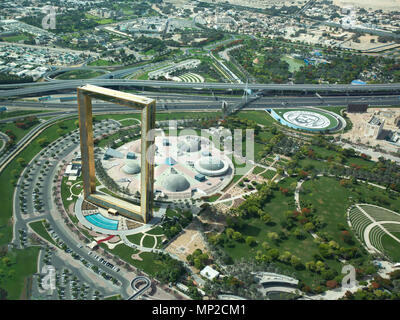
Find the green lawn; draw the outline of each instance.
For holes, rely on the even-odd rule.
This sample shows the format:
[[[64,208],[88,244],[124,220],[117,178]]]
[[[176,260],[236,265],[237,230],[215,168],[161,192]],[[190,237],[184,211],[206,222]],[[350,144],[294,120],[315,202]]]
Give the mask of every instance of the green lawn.
[[[400,262],[400,246],[399,242],[395,241],[393,238],[386,234],[384,234],[381,239],[382,245],[387,255],[392,258],[395,263]],[[400,233],[397,233],[397,238],[400,238]]]
[[[143,237],[143,233],[136,233],[138,234],[128,235],[127,238],[128,240],[133,243],[137,245],[140,245],[141,238]]]
[[[176,211],[172,209],[168,208],[166,211],[166,216],[170,218],[174,217],[172,216],[176,216],[179,217],[180,216],[177,211]]]
[[[153,236],[145,236],[145,238],[143,240],[143,246],[149,248],[153,248],[153,247],[156,243],[156,242]]]
[[[24,136],[37,126],[40,124],[38,123],[27,129],[18,128],[15,124],[16,123],[10,122],[12,123],[4,123],[0,124],[0,132],[1,130],[4,134],[7,130],[11,130],[14,135],[16,136],[15,141],[16,143],[20,141]]]
[[[140,253],[140,257],[144,260],[143,261],[135,260],[131,257],[133,254],[138,253],[138,250],[129,247],[123,244],[118,245],[112,250],[108,249],[104,244],[99,244],[104,248],[109,251],[119,256],[123,260],[131,264],[147,273],[151,276],[155,276],[155,273],[164,268],[164,264],[158,259],[158,255],[154,253],[146,252]]]
[[[237,116],[243,119],[245,119],[252,120],[256,122],[260,125],[268,127],[273,125],[275,121],[266,111],[241,111],[237,113]]]
[[[163,230],[161,226],[158,226],[146,232],[147,234],[156,235],[161,235],[163,234]]]
[[[101,59],[93,61],[88,64],[90,66],[110,66],[118,64],[119,63],[115,63],[107,60]]]
[[[281,60],[287,62],[289,65],[289,71],[293,73],[294,72],[298,71],[302,68],[301,67],[305,66],[305,65],[304,61],[300,60],[301,59],[296,59],[289,56],[285,56],[281,58]]]
[[[262,174],[263,177],[269,180],[270,180],[276,175],[276,171],[271,170],[267,170],[266,172]]]
[[[71,203],[74,203],[77,199],[77,197],[75,196],[71,196],[71,194],[70,190],[71,186],[67,185],[68,179],[68,177],[64,177],[62,178],[61,193],[62,199],[64,207],[67,209]],[[79,181],[83,182],[82,181],[80,177],[80,179],[76,181],[72,181],[69,183],[73,184]],[[70,196],[72,199],[73,200],[67,200]]]
[[[11,36],[1,37],[4,42],[18,42],[28,40],[30,39],[30,36],[25,34],[19,34],[17,35]]]
[[[0,285],[3,288],[8,292],[7,299],[10,300],[17,300],[21,299],[21,295],[26,295],[26,281],[28,277],[37,272],[37,264],[38,254],[40,249],[37,247],[31,247],[21,250],[14,250],[6,255],[11,259],[11,266],[2,268],[6,272],[6,276],[1,280]],[[10,273],[8,272],[13,271]]]
[[[360,183],[352,187],[347,188],[340,185],[339,181],[334,178],[326,177],[321,177],[313,181],[309,180],[303,184],[300,199],[302,202],[310,204],[315,208],[318,215],[326,225],[322,230],[334,238],[338,238],[340,231],[338,228],[338,222],[347,225],[346,215],[347,209],[353,203],[369,203],[385,207],[392,210],[400,209],[400,198],[393,199],[388,196],[386,191],[371,186],[367,187],[364,183]],[[388,204],[387,205],[377,202],[377,193]],[[341,245],[346,246],[344,242]]]
[[[118,121],[121,123],[123,127],[128,126],[136,125],[140,124],[140,122],[134,119],[126,119]]]
[[[9,111],[1,112],[0,115],[0,120],[10,118],[22,116],[21,117],[28,115],[40,113],[46,112],[47,111],[37,110],[17,110],[15,111]]]
[[[108,249],[108,247],[103,243],[101,243],[100,246],[105,249],[120,257],[123,260],[129,263],[132,263],[133,259],[131,257],[133,254],[138,253],[138,250],[131,248],[123,244],[121,244],[117,245],[114,249]]]
[[[266,170],[266,169],[262,167],[257,166],[253,169],[252,173],[255,174],[259,174]]]
[[[240,228],[235,230],[240,231],[244,238],[251,236],[255,238],[257,242],[256,246],[250,247],[243,241],[227,240],[226,234],[222,234],[222,238],[226,241],[223,244],[224,251],[235,260],[242,258],[254,258],[259,250],[264,253],[267,251],[261,246],[263,242],[269,243],[270,248],[277,248],[281,254],[286,250],[300,258],[303,263],[313,260],[313,255],[318,254],[318,247],[309,233],[305,233],[305,239],[301,240],[298,239],[291,233],[286,240],[282,240],[280,243],[276,243],[268,238],[267,234],[270,232],[279,232],[283,230],[281,222],[285,220],[285,211],[291,211],[295,210],[295,206],[292,194],[285,196],[278,190],[273,192],[273,197],[271,201],[266,203],[263,209],[272,216],[272,223],[266,224],[258,218],[250,218],[244,220],[244,225]],[[275,261],[273,262],[282,270],[286,270],[287,272],[294,273],[297,279],[303,280],[310,284],[321,277],[312,274],[306,270],[296,270],[290,265]],[[286,188],[297,182],[292,178],[287,178],[278,184],[280,186]],[[327,260],[326,263],[332,268],[338,270],[340,264],[334,260]]]
[[[217,200],[218,200],[218,199],[221,195],[222,194],[218,194],[208,197],[206,201],[209,202],[213,202]]]
[[[62,80],[81,79],[88,79],[93,78],[99,76],[103,74],[103,72],[96,70],[73,70],[71,71],[70,71],[63,73],[56,77],[57,80]]]
[[[104,298],[103,300],[122,300],[122,299],[121,295],[117,294],[119,295],[115,295]]]
[[[110,24],[116,22],[112,19],[104,19],[87,13],[86,12],[85,17],[88,19],[92,20],[101,25],[106,24]]]
[[[48,241],[54,245],[56,245],[55,241],[53,239],[47,231],[44,225],[45,220],[41,220],[39,221],[31,222],[29,225],[37,234]]]
[[[10,242],[12,237],[12,228],[9,222],[13,213],[12,201],[14,189],[10,188],[10,184],[15,178],[12,173],[14,169],[17,171],[19,176],[23,169],[17,162],[15,158],[0,174],[0,190],[1,188],[0,198],[2,205],[2,212],[0,215],[0,246]],[[56,124],[44,130],[37,138],[36,138],[19,154],[17,158],[24,158],[27,163],[39,152],[43,149],[37,142],[38,139],[45,137],[49,143],[60,137],[57,131],[59,128]],[[70,131],[76,128],[74,124],[75,119],[71,119],[69,120],[63,120],[63,123],[66,127],[65,131]]]

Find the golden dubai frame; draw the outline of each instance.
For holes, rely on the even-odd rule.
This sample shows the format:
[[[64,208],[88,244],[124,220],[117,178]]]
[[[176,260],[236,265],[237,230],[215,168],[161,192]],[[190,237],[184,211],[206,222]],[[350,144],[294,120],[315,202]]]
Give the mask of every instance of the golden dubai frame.
[[[154,174],[154,152],[151,146],[154,140],[153,130],[155,127],[155,121],[156,101],[152,99],[92,85],[86,85],[77,89],[78,100],[82,170],[84,197],[87,201],[107,209],[113,209],[122,215],[145,223],[149,222],[152,216],[153,202]],[[141,111],[141,195],[140,206],[136,205],[124,200],[104,194],[96,192],[96,184],[94,154],[93,127],[92,104],[92,99],[97,99],[137,109]]]

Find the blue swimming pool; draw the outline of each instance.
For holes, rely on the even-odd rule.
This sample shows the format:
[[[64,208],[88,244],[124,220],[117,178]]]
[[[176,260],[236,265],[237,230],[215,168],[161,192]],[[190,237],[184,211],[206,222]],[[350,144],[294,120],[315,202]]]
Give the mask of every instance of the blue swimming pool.
[[[101,228],[111,230],[117,230],[119,221],[111,219],[105,217],[99,213],[95,214],[89,215],[85,217],[89,222]]]

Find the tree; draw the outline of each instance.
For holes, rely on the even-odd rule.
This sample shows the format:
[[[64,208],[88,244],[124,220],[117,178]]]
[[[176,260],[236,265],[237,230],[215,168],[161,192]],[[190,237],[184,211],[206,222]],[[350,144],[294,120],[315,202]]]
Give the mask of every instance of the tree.
[[[299,239],[304,239],[305,237],[305,235],[302,229],[298,228],[296,229],[295,229],[293,233],[296,238]]]
[[[326,286],[330,289],[335,289],[338,285],[337,281],[333,280],[330,280],[326,282]]]
[[[314,272],[316,269],[316,265],[314,261],[310,261],[305,264],[306,269],[312,272]]]
[[[232,238],[235,231],[233,230],[235,229],[229,228],[228,227],[225,231],[226,234],[228,238]]]
[[[291,265],[296,269],[300,268],[302,265],[300,258],[296,257],[298,256],[292,255],[290,261]]]
[[[279,250],[274,248],[275,249],[271,249],[268,251],[268,255],[271,256],[272,259],[277,259],[279,256]]]
[[[248,236],[245,241],[248,246],[254,246],[256,243],[256,239],[254,237],[250,236]]]
[[[285,263],[291,262],[290,261],[292,254],[288,251],[283,252],[279,257],[279,260]]]
[[[262,245],[263,249],[268,250],[270,249],[270,245],[266,242],[263,242]]]
[[[316,228],[315,227],[312,222],[309,222],[304,225],[304,230],[308,232],[311,231],[312,231]]]
[[[279,235],[275,232],[269,232],[267,235],[269,239],[273,240],[274,241],[278,240],[279,239]]]
[[[7,300],[7,297],[8,293],[5,289],[1,288],[0,289],[0,300]]]
[[[269,224],[272,220],[272,219],[271,215],[265,212],[262,212],[260,216],[261,219],[264,223]]]
[[[17,159],[17,161],[20,166],[24,166],[26,162],[24,158],[20,157]]]
[[[238,241],[242,239],[243,238],[241,233],[236,231],[236,232],[233,233],[232,238],[234,240]]]
[[[204,266],[199,258],[195,258],[194,261],[194,267],[199,270],[203,269]]]
[[[45,137],[41,138],[40,137],[37,141],[38,144],[42,147],[46,146],[48,143],[47,138]]]

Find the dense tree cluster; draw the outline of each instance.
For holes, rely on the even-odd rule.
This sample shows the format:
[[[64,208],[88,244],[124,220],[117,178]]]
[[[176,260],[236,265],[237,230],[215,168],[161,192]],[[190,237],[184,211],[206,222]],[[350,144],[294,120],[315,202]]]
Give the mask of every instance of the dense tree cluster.
[[[389,274],[390,278],[388,279],[383,278],[377,275],[366,288],[360,289],[353,293],[347,291],[345,295],[342,299],[345,300],[400,300],[400,270],[396,270]]]
[[[35,116],[31,116],[20,119],[14,121],[14,122],[16,126],[17,127],[25,130],[30,128],[36,124],[40,123],[39,122],[39,119]]]
[[[158,270],[155,274],[155,277],[163,283],[176,283],[182,277],[186,274],[186,270],[182,262],[172,258],[167,254],[158,254],[156,259],[152,262],[156,264],[161,264],[163,267]]]
[[[189,263],[189,264],[193,266],[199,270],[203,269],[210,261],[209,257],[207,253],[203,253],[202,250],[198,249],[197,249],[191,254],[189,254],[186,258]]]
[[[193,217],[192,213],[189,211],[185,211],[178,209],[177,210],[177,214],[171,217],[166,216],[166,217],[162,226],[164,235],[168,238],[166,239],[171,239],[181,232],[188,224],[192,221]]]
[[[20,83],[24,83],[33,82],[33,78],[31,77],[19,77],[15,75],[11,75],[6,73],[0,73],[0,84],[5,84]]]
[[[287,43],[287,46],[283,45],[279,39],[264,39],[263,41],[251,40],[246,41],[244,47],[233,50],[230,53],[239,64],[260,82],[265,83],[287,83],[291,81],[295,83],[318,83],[322,82],[347,84],[356,79],[360,79],[372,83],[383,83],[398,82],[400,79],[400,65],[395,59],[376,56],[359,55],[345,52],[334,51],[332,48],[322,49],[324,60],[316,62],[313,59],[312,47],[307,48],[294,43]],[[285,61],[285,56],[294,53],[303,59],[307,59],[308,63],[296,70],[289,71],[289,63]],[[298,33],[305,33],[307,30],[299,30]],[[281,40],[287,42],[287,40]]]

